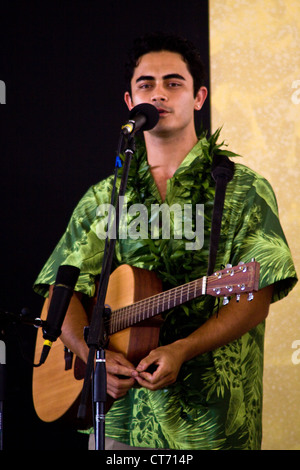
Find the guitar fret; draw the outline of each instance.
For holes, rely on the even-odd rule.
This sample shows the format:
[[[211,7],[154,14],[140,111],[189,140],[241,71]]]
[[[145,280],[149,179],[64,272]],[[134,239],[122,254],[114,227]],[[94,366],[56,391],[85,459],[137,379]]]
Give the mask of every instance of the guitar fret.
[[[141,319],[139,317],[140,313],[136,307],[136,305],[133,305],[133,309],[135,320],[135,322],[137,322]]]
[[[123,329],[122,318],[123,320],[122,312],[120,311],[117,316],[116,331],[120,331],[119,330]]]

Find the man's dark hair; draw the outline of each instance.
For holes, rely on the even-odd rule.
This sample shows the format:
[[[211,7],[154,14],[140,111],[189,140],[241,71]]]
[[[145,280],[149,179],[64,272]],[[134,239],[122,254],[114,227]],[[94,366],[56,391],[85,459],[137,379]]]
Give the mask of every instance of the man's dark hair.
[[[150,33],[138,38],[134,40],[133,46],[129,53],[125,66],[125,77],[127,90],[131,93],[131,81],[135,68],[138,64],[140,58],[147,53],[165,51],[174,52],[180,54],[187,65],[189,71],[193,78],[194,86],[194,94],[195,97],[200,87],[204,85],[204,81],[206,77],[205,70],[199,51],[191,41],[172,34],[157,32],[159,33]]]

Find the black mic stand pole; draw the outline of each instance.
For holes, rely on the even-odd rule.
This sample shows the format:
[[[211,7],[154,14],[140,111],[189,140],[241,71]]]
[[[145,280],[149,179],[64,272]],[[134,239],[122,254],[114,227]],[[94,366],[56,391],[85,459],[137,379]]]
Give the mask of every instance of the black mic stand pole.
[[[3,450],[3,424],[4,420],[3,415],[5,396],[6,390],[6,346],[4,340],[1,340],[1,335],[0,337],[0,450]]]
[[[93,387],[94,418],[95,440],[95,450],[105,450],[105,418],[106,396],[106,370],[105,347],[107,340],[107,333],[105,329],[105,321],[109,316],[109,310],[105,306],[105,301],[109,277],[110,276],[116,240],[115,237],[106,244],[99,284],[96,304],[94,308],[91,323],[88,330],[87,344],[89,348],[89,354],[86,368],[86,372],[81,397],[81,401],[78,412],[78,418],[83,419],[86,414],[86,405],[89,389],[91,376],[92,377]],[[118,233],[120,214],[120,196],[124,196],[126,189],[131,160],[135,150],[135,144],[133,136],[128,136],[126,147],[124,151],[125,157],[117,202],[116,213],[116,233]],[[121,133],[121,143],[125,137]],[[96,363],[94,371],[94,361],[96,353]]]

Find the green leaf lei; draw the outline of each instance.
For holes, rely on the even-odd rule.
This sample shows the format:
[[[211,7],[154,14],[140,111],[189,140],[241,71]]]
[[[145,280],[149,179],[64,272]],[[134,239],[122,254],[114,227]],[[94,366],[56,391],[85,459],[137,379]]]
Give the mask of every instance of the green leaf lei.
[[[169,181],[170,186],[165,203],[170,205],[179,203],[183,208],[183,204],[204,204],[204,243],[202,248],[198,250],[185,250],[185,243],[189,241],[184,238],[177,240],[172,235],[172,219],[171,223],[171,239],[164,239],[160,236],[156,239],[151,239],[150,232],[150,209],[152,204],[162,204],[157,188],[151,174],[149,165],[147,161],[144,142],[137,141],[136,150],[130,166],[126,194],[130,204],[144,204],[148,209],[149,231],[148,238],[136,240],[118,240],[117,257],[124,263],[154,271],[162,279],[165,289],[180,285],[206,275],[209,251],[210,230],[215,188],[215,184],[211,175],[212,156],[216,154],[232,156],[237,155],[221,148],[224,143],[217,144],[221,128],[219,129],[208,139],[203,131],[196,147],[197,154],[191,158],[187,157]],[[199,326],[199,309],[210,314],[213,306],[203,308],[203,303],[213,303],[210,298],[205,297],[192,301],[185,305],[172,310],[165,314],[165,325],[162,329],[162,342],[172,342],[179,335],[184,336]]]

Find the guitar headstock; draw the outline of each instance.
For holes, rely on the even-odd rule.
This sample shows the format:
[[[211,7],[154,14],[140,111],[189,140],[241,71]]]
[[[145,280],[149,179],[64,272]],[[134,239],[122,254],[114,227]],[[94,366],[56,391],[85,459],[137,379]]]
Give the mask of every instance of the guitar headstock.
[[[216,272],[207,278],[206,293],[207,294],[217,297],[224,297],[226,300],[228,296],[236,295],[238,301],[240,295],[244,293],[249,293],[248,300],[252,300],[253,296],[252,292],[258,290],[259,282],[259,273],[260,265],[254,260],[248,263],[239,263],[237,266],[233,267],[229,265],[224,269]],[[225,304],[228,303],[225,299]]]

